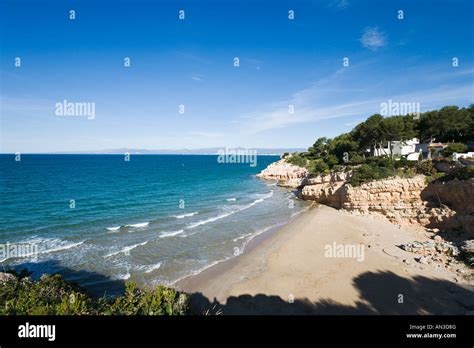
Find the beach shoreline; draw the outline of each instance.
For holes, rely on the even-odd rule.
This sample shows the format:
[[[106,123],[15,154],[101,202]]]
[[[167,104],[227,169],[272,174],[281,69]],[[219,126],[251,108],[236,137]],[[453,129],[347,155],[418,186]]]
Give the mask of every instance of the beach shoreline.
[[[417,240],[427,240],[424,230],[395,225],[374,216],[357,216],[322,205],[314,205],[281,227],[258,236],[250,243],[243,254],[208,268],[200,273],[183,279],[173,285],[179,289],[192,294],[193,304],[198,312],[213,308],[224,314],[465,314],[473,311],[472,295],[473,287],[452,271],[436,265],[425,265],[416,261],[416,255],[401,249],[399,245]],[[327,248],[339,246],[363,246],[363,259],[348,255],[328,257]]]

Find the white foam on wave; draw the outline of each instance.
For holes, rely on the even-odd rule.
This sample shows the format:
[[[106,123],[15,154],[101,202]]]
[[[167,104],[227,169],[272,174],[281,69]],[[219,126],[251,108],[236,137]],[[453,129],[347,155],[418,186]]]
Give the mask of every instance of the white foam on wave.
[[[274,192],[272,189],[271,191],[266,194],[262,194],[262,198],[265,199],[269,198],[273,196]]]
[[[229,198],[225,200],[228,201],[230,202],[231,201],[236,201],[236,198]]]
[[[218,215],[219,216],[212,217],[205,220],[197,221],[199,222],[193,223],[188,225],[187,228],[191,229],[199,226],[202,225],[206,224],[210,222],[216,221],[231,215],[238,211],[232,211],[234,212],[230,212]]]
[[[129,272],[122,274],[118,274],[114,276],[115,279],[124,280],[126,280],[130,278],[131,276],[130,272]]]
[[[148,222],[133,224],[126,225],[126,227],[138,228],[142,228],[148,226],[150,222],[148,220]]]
[[[276,225],[268,226],[259,230],[255,232],[250,234],[250,237],[245,240],[245,242],[244,242],[241,250],[243,251],[247,244],[256,237],[268,231],[273,228],[275,228],[278,226],[282,225],[283,224],[278,224]]]
[[[305,212],[309,210],[310,207],[308,207],[310,206],[306,207],[292,214],[291,214],[290,218],[294,218],[296,216],[300,215],[300,214]]]
[[[186,213],[181,215],[179,215],[172,216],[178,219],[186,218],[187,217],[191,217],[198,214],[198,212],[194,212],[190,213]]]
[[[245,248],[251,240],[260,235],[274,228],[284,225],[284,223],[278,223],[280,224],[271,225],[256,231],[256,232],[246,234],[242,236],[238,237],[233,240],[235,242],[240,239],[247,238],[240,249],[240,253],[237,255],[234,254],[225,258],[218,260],[214,261],[200,269],[190,272],[190,273],[175,280],[166,284],[170,285],[170,286],[175,284],[182,280],[192,276],[194,276],[222,262],[224,262],[237,257],[242,254]]]
[[[86,241],[81,241],[81,242],[65,244],[54,248],[43,251],[40,251],[39,254],[43,254],[48,253],[60,251],[70,249],[78,246],[84,243]]]
[[[127,227],[136,229],[143,228],[149,225],[150,222],[149,221],[147,222],[132,224],[130,224],[122,226],[107,227],[106,229],[109,231],[114,232],[118,231],[123,227]]]
[[[127,246],[115,252],[110,253],[104,256],[104,258],[107,258],[112,256],[117,255],[121,253],[127,253],[136,248],[140,246],[146,245],[148,242],[149,241],[144,241],[146,242],[139,243],[129,246]]]
[[[174,236],[183,233],[184,231],[185,230],[181,229],[176,231],[172,231],[162,232],[159,237],[160,238],[164,238]]]
[[[233,239],[233,242],[237,242],[239,240],[247,237],[251,235],[252,235],[252,233],[248,233]]]
[[[207,265],[200,269],[193,271],[188,274],[173,281],[164,283],[167,284],[165,285],[171,286],[184,279],[189,277],[194,276],[214,266],[219,263],[226,261],[232,258],[233,257],[229,257],[224,259],[216,261],[215,261]]]
[[[262,202],[266,199],[271,197],[273,194],[273,189],[272,191],[266,194],[265,194],[260,198],[246,205],[238,207],[238,208],[232,211],[221,214],[214,217],[208,218],[209,219],[199,221],[188,225],[187,228],[190,229],[206,224],[212,222],[219,220],[234,214],[241,211],[245,210],[257,204]]]
[[[162,262],[158,262],[158,263],[150,265],[145,265],[138,268],[143,269],[145,273],[150,273],[155,270],[160,268],[162,264]]]
[[[15,245],[23,251],[12,257],[7,257],[0,260],[2,262],[12,258],[35,258],[40,255],[45,254],[57,252],[73,248],[83,244],[85,240],[78,242],[72,243],[61,239],[55,238],[45,238],[34,237],[15,243],[11,243],[11,245]],[[30,250],[30,252],[26,252]]]

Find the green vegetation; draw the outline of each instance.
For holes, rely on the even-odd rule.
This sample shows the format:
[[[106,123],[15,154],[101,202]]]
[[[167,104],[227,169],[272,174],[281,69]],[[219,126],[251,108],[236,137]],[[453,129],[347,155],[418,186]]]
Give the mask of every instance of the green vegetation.
[[[464,153],[468,151],[468,147],[465,145],[461,143],[450,143],[443,151],[444,158],[445,157],[450,157],[454,154],[452,153]]]
[[[288,159],[287,157],[287,162],[301,167],[306,167],[308,162],[308,160],[302,155],[298,153],[294,153],[296,154],[292,154]]]
[[[428,141],[432,138],[436,138],[437,141],[444,142],[465,142],[474,139],[474,116],[473,118],[474,105],[471,105],[467,108],[459,108],[456,106],[446,106],[437,111],[431,111],[423,113],[416,127],[418,133],[421,141]]]
[[[446,157],[450,157],[455,152],[459,153],[468,151],[468,147],[462,142],[474,141],[474,103],[467,108],[461,108],[454,106],[447,106],[437,110],[423,113],[417,118],[410,115],[403,116],[383,117],[377,114],[370,117],[365,121],[357,125],[352,131],[340,135],[332,139],[324,137],[318,138],[313,145],[308,148],[307,152],[290,154],[286,156],[287,162],[306,168],[313,175],[327,174],[331,171],[352,170],[351,184],[356,186],[366,182],[396,176],[411,177],[417,174],[422,174],[427,176],[432,180],[440,179],[449,180],[454,176],[461,180],[471,174],[458,174],[451,176],[445,176],[438,174],[431,161],[408,161],[404,158],[393,158],[389,156],[373,157],[371,153],[375,150],[382,152],[388,141],[404,141],[417,137],[423,143],[435,139],[440,142],[449,142],[448,147],[441,153]]]
[[[124,295],[109,299],[104,297],[97,299],[90,297],[79,287],[62,279],[61,275],[44,275],[37,281],[30,281],[25,271],[0,283],[0,315],[182,315],[187,313],[188,307],[188,295],[163,286],[159,286],[151,290],[139,289],[135,283],[126,283]]]
[[[461,180],[466,180],[473,179],[474,177],[474,167],[470,166],[469,167],[465,166],[467,167],[458,167],[451,171],[447,174],[442,177],[443,182],[444,181],[457,180],[463,181]]]

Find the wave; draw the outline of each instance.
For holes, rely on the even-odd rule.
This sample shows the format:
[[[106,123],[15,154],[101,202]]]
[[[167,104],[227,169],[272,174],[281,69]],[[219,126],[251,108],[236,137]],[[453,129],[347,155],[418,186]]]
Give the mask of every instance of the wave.
[[[115,276],[114,277],[115,279],[124,280],[128,280],[131,276],[130,272],[128,272],[124,274],[118,274]]]
[[[175,280],[167,283],[170,287],[171,286],[189,277],[195,276],[212,267],[220,263],[227,261],[238,256],[234,255],[229,256],[219,260],[214,261],[200,269],[190,272],[190,273]],[[269,230],[278,226],[282,225],[284,224],[276,224],[278,225],[269,226],[257,231],[254,233],[250,233],[241,237],[234,239],[234,241],[251,236],[244,243],[240,250],[240,256],[247,245],[252,239],[261,234]]]
[[[55,252],[63,250],[65,250],[76,247],[84,243],[86,241],[82,241],[80,242],[67,244],[54,248],[40,252],[39,253],[39,254],[43,254],[48,253]]]
[[[234,214],[241,211],[245,210],[257,204],[262,202],[266,199],[271,197],[273,195],[273,191],[270,192],[266,194],[265,194],[260,198],[244,206],[241,206],[237,209],[226,213],[220,214],[220,215],[196,222],[188,225],[187,228],[190,229],[212,222],[219,220]]]
[[[114,232],[118,231],[122,228],[126,227],[138,229],[139,228],[143,228],[149,225],[150,222],[149,221],[147,222],[140,223],[134,224],[130,224],[122,226],[107,227],[106,229],[109,231]]]
[[[144,270],[145,273],[150,273],[155,270],[160,268],[162,264],[162,262],[158,262],[158,263],[150,265],[143,265],[138,268]]]
[[[105,255],[104,258],[106,258],[122,253],[127,253],[136,248],[140,246],[146,245],[148,242],[149,241],[144,241],[146,242],[139,243],[129,246],[127,246],[118,251]]]
[[[228,201],[230,202],[231,201],[236,201],[236,198],[229,198],[225,200]]]
[[[189,277],[195,276],[204,271],[220,263],[228,260],[232,258],[233,257],[229,257],[221,260],[215,261],[214,261],[200,269],[190,272],[190,273],[175,280],[170,282],[166,282],[165,284],[169,286],[172,286],[180,281]]]
[[[187,213],[180,215],[179,215],[172,216],[178,219],[189,217],[191,217],[198,214],[198,212],[193,212],[191,213]]]
[[[83,244],[85,240],[79,242],[73,243],[68,242],[61,239],[53,238],[38,238],[35,237],[15,243],[9,243],[10,247],[16,246],[16,255],[12,256],[8,256],[0,260],[1,263],[9,259],[20,258],[25,258],[36,257],[40,255],[45,254],[56,252],[73,248]]]
[[[217,216],[196,222],[188,225],[187,228],[190,229],[206,224],[210,222],[216,221],[231,215],[238,211],[234,211],[232,212],[225,213]]]
[[[265,194],[263,194],[261,195],[263,199],[265,199],[269,198],[273,196],[274,192],[272,189],[271,191]]]
[[[244,241],[246,242],[244,242],[241,250],[243,251],[244,249],[248,244],[248,243],[256,237],[270,230],[271,229],[275,228],[284,224],[284,223],[282,224],[278,224],[270,226],[268,226],[257,231],[251,234],[249,238]]]
[[[247,237],[251,235],[252,235],[252,233],[248,233],[233,239],[233,242],[237,242],[239,240]]]
[[[125,225],[127,227],[138,228],[142,228],[148,226],[150,222],[148,221],[149,222],[139,223],[135,224]]]
[[[167,285],[172,286],[186,278],[190,277],[195,276],[208,269],[222,262],[224,262],[237,257],[242,254],[245,249],[250,241],[256,237],[270,230],[281,226],[285,224],[285,223],[279,223],[265,227],[261,229],[251,233],[245,234],[232,240],[235,242],[241,239],[246,239],[243,244],[239,249],[240,250],[239,255],[232,254],[231,256],[225,257],[219,260],[214,261],[197,270],[192,271],[185,275],[173,281],[166,282]]]
[[[174,231],[170,231],[161,233],[161,236],[160,234],[159,238],[163,238],[177,235],[182,233],[185,231],[182,229],[180,230]]]

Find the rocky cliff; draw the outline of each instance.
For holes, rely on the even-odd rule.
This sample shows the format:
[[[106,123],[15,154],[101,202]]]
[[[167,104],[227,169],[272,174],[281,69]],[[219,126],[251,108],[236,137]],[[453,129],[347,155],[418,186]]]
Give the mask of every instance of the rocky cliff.
[[[260,173],[256,176],[263,179],[272,180],[276,180],[280,186],[296,188],[301,187],[304,183],[309,174],[308,170],[304,168],[288,163],[283,159],[271,164],[265,169]]]
[[[381,180],[368,183],[355,187],[347,183],[351,173],[333,173],[329,175],[312,177],[302,168],[287,164],[283,159],[263,170],[259,177],[277,179],[282,186],[298,187],[301,198],[314,201],[358,214],[375,214],[380,215],[397,224],[414,224],[429,228],[436,228],[446,230],[464,230],[470,239],[474,234],[474,181],[451,181],[444,183],[438,183],[426,184],[424,175],[419,175],[412,178],[394,178]],[[285,173],[286,168],[290,168],[289,172]]]

